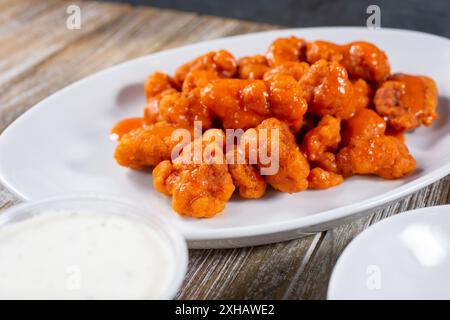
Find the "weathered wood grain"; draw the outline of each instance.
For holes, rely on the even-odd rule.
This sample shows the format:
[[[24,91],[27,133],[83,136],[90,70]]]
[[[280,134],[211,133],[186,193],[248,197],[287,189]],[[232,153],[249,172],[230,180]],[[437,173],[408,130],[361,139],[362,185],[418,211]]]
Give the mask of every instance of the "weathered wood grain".
[[[147,9],[137,9],[130,6],[87,2],[79,3],[83,17],[81,30],[68,30],[65,25],[67,3],[58,0],[55,5],[50,7],[45,15],[21,21],[21,26],[14,29],[7,35],[0,38],[0,93],[0,132],[17,117],[33,105],[47,96],[75,81],[106,67],[153,52],[194,42],[231,35],[268,29],[273,27],[226,19],[213,18],[166,10]],[[21,45],[6,44],[19,41]]]
[[[145,54],[190,43],[226,36],[278,28],[273,26],[173,11],[91,2],[67,2],[59,0],[40,1],[28,0],[0,0],[0,133],[17,117],[40,100],[73,82],[104,68]],[[227,250],[191,250],[188,274],[178,295],[178,299],[325,299],[328,280],[334,265],[341,252],[354,237],[370,225],[386,217],[408,209],[450,203],[450,176],[432,185],[382,210],[378,210],[370,215],[334,229],[301,239],[261,247]],[[82,9],[82,30],[68,30],[65,26],[67,5],[77,3]],[[19,201],[0,185],[0,210],[4,210]]]

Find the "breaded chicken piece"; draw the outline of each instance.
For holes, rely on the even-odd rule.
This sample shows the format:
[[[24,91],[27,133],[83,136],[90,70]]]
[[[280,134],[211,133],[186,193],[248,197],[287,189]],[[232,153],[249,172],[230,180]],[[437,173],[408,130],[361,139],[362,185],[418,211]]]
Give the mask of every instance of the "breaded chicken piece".
[[[235,187],[226,162],[224,154],[219,152],[215,154],[214,162],[200,161],[194,161],[194,141],[184,147],[180,156],[173,161],[167,160],[162,162],[156,166],[152,173],[154,186],[157,191],[167,195],[172,196],[172,206],[175,211],[181,215],[199,218],[208,218],[214,216],[225,208],[227,202],[233,194]],[[204,148],[212,142],[200,141]]]
[[[184,64],[177,69],[175,73],[174,80],[176,84],[181,88],[188,73],[192,71],[201,70],[207,70],[212,71],[216,73],[221,77],[228,78],[234,76],[237,70],[237,62],[233,55],[229,52],[225,50],[221,50],[217,51],[209,52],[194,59]]]
[[[303,140],[302,149],[308,160],[314,165],[331,172],[337,172],[337,167],[334,152],[336,151],[341,140],[340,132],[341,128],[339,119],[329,115],[326,115],[321,119],[316,127],[307,132]]]
[[[238,76],[240,79],[244,79],[255,80],[262,79],[265,73],[270,70],[265,56],[261,55],[252,56],[244,57],[238,60]]]
[[[193,128],[195,121],[202,121],[202,127],[206,129],[212,127],[212,121],[210,113],[207,107],[200,102],[200,89],[196,88],[186,92],[179,92],[173,89],[165,91],[159,95],[151,98],[148,102],[144,110],[144,117],[148,123],[154,123],[160,121],[165,121],[184,128]]]
[[[270,106],[270,108],[274,116],[281,120],[285,120],[286,122],[291,123],[299,120],[303,121],[303,116],[306,112],[308,107],[306,102],[303,98],[303,94],[297,81],[292,76],[284,74],[278,74],[270,77],[270,79],[265,81],[268,91]]]
[[[367,139],[356,139],[348,146],[343,148],[337,155],[337,163],[339,168],[344,176],[349,176],[355,174],[374,174],[387,179],[395,179],[400,178],[413,171],[417,165],[414,159],[410,154],[406,145],[394,137],[390,136],[381,135]]]
[[[279,38],[274,41],[270,46],[266,54],[266,58],[270,67],[274,67],[286,62],[297,62],[305,60],[306,44],[305,40],[296,37],[294,36],[284,38]]]
[[[351,117],[355,111],[355,104],[351,103],[353,96],[353,85],[349,80],[345,68],[336,62],[329,62],[324,60],[320,60],[313,64],[302,78],[299,83],[309,107],[308,111],[319,116],[332,115],[344,119]]]
[[[210,70],[194,70],[189,72],[186,76],[182,86],[182,92],[186,94],[193,90],[197,88],[202,89],[207,85],[212,82],[220,78],[218,74],[214,71]]]
[[[258,159],[257,164],[261,172],[269,185],[282,192],[294,193],[302,191],[306,189],[308,185],[307,177],[309,173],[309,164],[297,145],[294,136],[289,129],[287,124],[275,118],[270,118],[265,120],[254,129],[247,130],[241,137],[241,146],[246,152],[248,158],[256,151],[258,152]],[[267,159],[263,159],[262,156],[267,156]]]
[[[403,176],[415,169],[415,161],[409,153],[408,149],[401,139],[386,134],[386,122],[373,110],[364,108],[358,111],[355,116],[345,121],[343,125],[342,136],[344,148],[337,154],[337,165],[345,177],[354,174],[375,174],[387,179],[395,179]]]
[[[153,166],[164,160],[170,159],[172,150],[179,141],[179,140],[172,140],[172,134],[177,128],[175,125],[164,122],[158,122],[158,123],[135,129],[125,135],[119,140],[119,144],[116,148],[114,157],[119,165],[135,169],[142,169],[146,167]]]
[[[229,170],[231,175],[233,179],[234,185],[239,189],[239,193],[241,197],[245,198],[254,199],[262,197],[264,195],[266,188],[266,183],[264,179],[259,172],[259,170],[252,165],[248,163],[246,159],[244,154],[239,155],[239,148],[236,147],[227,154],[227,161]]]
[[[357,79],[361,78],[372,83],[380,83],[386,80],[390,74],[390,66],[386,53],[371,43],[362,41],[350,42],[344,46],[344,59],[342,63],[347,70],[349,75],[353,79]]]
[[[304,138],[302,145],[302,149],[305,153],[310,161],[314,161],[318,159],[324,152],[335,152],[341,140],[340,130],[341,128],[340,124],[340,120],[330,115],[326,115],[319,121],[318,125],[307,133]]]
[[[384,120],[374,111],[370,109],[364,108],[357,112],[354,116],[348,119],[343,122],[342,137],[342,144],[345,146],[349,145],[351,141],[358,139],[367,139],[382,135],[384,135],[386,130],[386,124]]]
[[[274,116],[289,123],[294,130],[300,127],[302,122],[303,116],[308,108],[306,102],[302,97],[302,93],[297,82],[293,77],[279,74],[267,81],[259,80],[225,79],[217,80],[204,88],[201,93],[201,103],[222,120],[222,124],[224,128],[240,129],[246,129],[254,127],[261,123],[263,120]]]
[[[211,112],[222,120],[223,127],[227,129],[229,128],[236,129],[240,128],[244,129],[256,126],[270,114],[269,102],[267,98],[265,83],[261,80],[250,81],[252,80],[230,79],[222,79],[210,84],[201,91],[201,103],[208,108]],[[248,104],[244,109],[244,103]]]
[[[351,102],[351,103],[355,104],[354,105],[355,112],[363,108],[366,108],[370,106],[372,98],[373,98],[373,91],[366,81],[362,79],[359,79],[353,82],[352,81],[353,87],[353,98]]]
[[[340,45],[325,41],[315,41],[307,44],[306,57],[307,61],[312,64],[322,59],[332,62],[336,62],[345,67],[350,78],[355,80],[361,78],[371,83],[379,83],[387,79],[390,73],[390,65],[386,54],[376,46],[370,43],[361,41],[352,42],[344,45]]]
[[[176,85],[174,81],[171,77],[164,73],[160,72],[154,72],[148,76],[145,82],[144,87],[144,91],[147,101],[153,97],[156,96],[169,89],[176,89]]]
[[[318,167],[311,170],[308,176],[309,183],[308,188],[313,189],[325,189],[333,187],[343,183],[344,179],[342,175],[332,172],[328,171]]]
[[[380,115],[386,118],[389,125],[395,129],[401,131],[414,129],[422,125],[430,126],[437,118],[436,110],[438,93],[435,82],[430,77],[401,74],[396,74],[392,76],[377,89],[374,99],[374,103],[377,111]]]
[[[307,43],[306,55],[306,59],[308,63],[312,64],[322,59],[329,61],[334,61],[342,64],[344,57],[344,49],[342,46],[326,41],[318,41],[310,42]]]
[[[264,80],[269,80],[275,75],[280,74],[292,76],[297,81],[301,79],[303,75],[307,72],[309,68],[309,64],[308,64],[304,62],[284,62],[273,68],[267,71],[264,75]]]

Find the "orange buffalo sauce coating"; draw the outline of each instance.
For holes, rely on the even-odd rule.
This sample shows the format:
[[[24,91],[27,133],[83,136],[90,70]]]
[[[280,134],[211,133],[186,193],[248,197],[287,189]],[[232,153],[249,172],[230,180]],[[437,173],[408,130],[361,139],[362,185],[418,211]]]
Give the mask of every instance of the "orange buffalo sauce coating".
[[[253,80],[262,79],[265,73],[270,70],[270,68],[266,59],[263,55],[257,55],[241,58],[238,62],[238,74],[239,78],[244,79],[248,79]]]
[[[336,62],[329,62],[325,60],[319,60],[313,64],[299,82],[305,98],[309,107],[309,111],[319,116],[331,115],[344,119],[351,117],[355,111],[355,105],[351,102],[353,98],[353,86],[349,79],[346,69]]]
[[[302,121],[303,116],[307,109],[306,101],[303,99],[301,90],[297,82],[293,77],[279,74],[266,81],[260,80],[224,79],[218,80],[210,84],[203,89],[201,93],[201,103],[222,120],[222,124],[224,128],[241,129],[246,129],[254,127],[261,123],[263,120],[274,116],[285,121],[294,128],[298,128]]]
[[[343,183],[344,179],[341,175],[323,169],[318,167],[316,167],[310,171],[308,176],[309,186],[310,189],[325,189],[336,186]]]
[[[316,127],[307,132],[303,140],[302,149],[307,158],[312,165],[322,168],[324,170],[331,172],[338,172],[334,153],[337,149],[341,140],[340,129],[341,127],[340,120],[329,115],[325,115],[320,121]]]
[[[361,41],[338,44],[320,40],[309,42],[294,36],[274,39],[266,52],[243,57],[238,60],[227,50],[212,51],[201,55],[180,66],[172,76],[158,71],[150,74],[143,85],[146,101],[143,118],[129,118],[118,122],[111,131],[111,137],[118,141],[114,157],[118,164],[133,169],[154,168],[152,173],[154,189],[172,198],[172,208],[181,215],[198,218],[210,218],[223,211],[235,190],[241,198],[256,199],[263,197],[268,186],[280,192],[295,193],[310,189],[325,189],[337,186],[353,175],[376,175],[385,179],[399,179],[412,172],[417,166],[405,143],[404,133],[422,125],[429,126],[437,119],[438,92],[435,82],[427,76],[400,74],[390,75],[390,64],[386,53],[373,44]],[[194,141],[182,139],[177,129],[185,129],[189,137],[196,133]],[[236,129],[231,143],[225,135],[227,129]],[[196,146],[201,146],[200,155],[195,153]],[[200,122],[203,130],[193,129]]]
[[[259,150],[264,147],[263,154],[267,154],[270,160],[267,164],[258,156],[258,167],[267,169],[271,168],[275,168],[274,172],[264,176],[268,184],[277,190],[283,192],[294,193],[302,191],[306,189],[308,185],[307,177],[310,169],[308,162],[296,143],[294,135],[291,132],[287,124],[275,118],[270,118],[265,120],[254,129],[247,130],[242,137],[241,142],[243,145],[243,149],[249,153],[253,145]],[[271,147],[273,143],[277,146],[273,151]],[[262,136],[258,135],[261,131],[265,131]]]
[[[306,41],[294,36],[286,38],[280,38],[274,41],[270,46],[266,55],[267,60],[270,67],[274,67],[286,62],[304,61],[305,57],[306,45]]]
[[[185,79],[189,72],[193,71],[202,70],[208,70],[216,73],[220,76],[225,77],[232,77],[236,73],[237,69],[237,62],[232,54],[225,50],[220,50],[218,51],[210,52],[196,58],[179,67],[175,73],[174,80],[177,85],[181,87]]]
[[[358,139],[348,147],[344,147],[337,155],[337,160],[338,166],[344,176],[349,176],[355,174],[374,174],[387,179],[394,179],[401,178],[415,169],[416,165],[414,158],[410,155],[407,147],[400,141],[394,137],[382,135],[367,139]]]
[[[387,79],[390,73],[390,65],[386,54],[376,46],[370,43],[362,41],[356,41],[345,45],[345,51],[343,64],[351,77],[355,79],[362,78],[370,82],[379,83]]]
[[[124,119],[115,124],[113,128],[112,128],[110,132],[110,136],[112,140],[118,141],[126,134],[135,129],[143,127],[146,121],[142,118],[136,117],[134,118],[130,118]]]
[[[176,88],[176,85],[173,79],[168,75],[161,72],[155,72],[150,75],[147,78],[144,85],[144,91],[147,101],[153,97],[158,95],[167,90]]]
[[[334,61],[340,63],[342,63],[344,56],[345,51],[343,47],[339,45],[330,42],[324,41],[316,41],[312,42],[308,42],[307,45],[306,56],[306,60],[311,64],[312,64],[322,59],[329,61]]]
[[[150,99],[144,109],[144,119],[149,123],[153,123],[161,121],[165,121],[173,124],[181,128],[192,128],[195,121],[201,121],[203,127],[207,129],[211,127],[212,123],[211,115],[209,109],[200,102],[200,90],[197,88],[187,92],[179,92],[173,89],[164,91],[164,92]]]
[[[164,194],[172,196],[172,205],[174,210],[181,215],[199,218],[207,218],[215,215],[223,210],[235,189],[232,178],[225,160],[223,153],[216,154],[213,162],[208,162],[203,159],[198,163],[193,163],[185,160],[192,160],[193,155],[194,141],[183,148],[180,156],[172,161],[168,160],[160,162],[153,171],[152,175],[155,189]],[[208,141],[200,141],[204,147],[212,143]]]
[[[376,46],[370,43],[362,41],[357,41],[342,45],[338,45],[327,41],[315,41],[307,44],[307,49],[306,53],[307,61],[312,64],[322,59],[332,62],[336,62],[345,67],[349,75],[353,79],[357,79],[361,78],[372,83],[379,83],[387,79],[390,73],[390,65],[386,54]]]
[[[264,80],[269,80],[274,76],[280,74],[291,76],[296,80],[300,80],[303,76],[309,69],[309,64],[308,64],[304,62],[283,62],[285,63],[281,63],[275,67],[266,72],[263,76]]]
[[[201,103],[222,120],[222,125],[226,128],[248,128],[253,127],[260,123],[270,112],[267,97],[265,84],[260,80],[253,82],[248,80],[232,79],[222,79],[210,84],[203,89],[201,93]],[[246,103],[244,108],[244,100]]]
[[[142,169],[150,166],[154,166],[164,160],[170,159],[172,150],[179,141],[172,139],[172,133],[178,128],[175,126],[165,122],[161,122],[154,124],[135,129],[122,136],[116,149],[114,157],[120,165],[134,169]]]
[[[265,179],[261,175],[258,169],[247,161],[243,154],[241,159],[239,156],[239,152],[237,146],[227,155],[227,160],[230,173],[232,177],[234,184],[239,191],[239,195],[244,198],[252,199],[261,198],[264,194],[266,190],[266,183]]]
[[[342,142],[344,146],[349,145],[352,140],[361,139],[368,139],[374,137],[379,136],[384,134],[386,130],[386,124],[384,120],[374,111],[370,109],[361,109],[351,118],[343,122],[342,138]]]
[[[395,129],[401,131],[414,129],[423,124],[428,126],[437,119],[436,107],[437,105],[437,88],[435,83],[430,77],[401,74],[396,74],[392,76],[377,89],[374,99],[374,103],[377,111],[380,115],[386,118],[389,125]]]
[[[308,177],[309,184],[309,188],[314,189],[325,189],[339,184],[343,182],[343,177],[338,172],[335,154],[341,140],[340,130],[341,130],[340,120],[329,115],[325,115],[320,121],[316,127],[307,132],[303,140],[302,149],[310,163],[316,168],[312,169]]]

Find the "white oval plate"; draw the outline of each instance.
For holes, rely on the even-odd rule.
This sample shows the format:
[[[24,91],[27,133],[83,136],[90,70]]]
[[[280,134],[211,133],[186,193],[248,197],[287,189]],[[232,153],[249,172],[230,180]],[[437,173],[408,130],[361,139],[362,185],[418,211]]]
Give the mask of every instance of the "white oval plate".
[[[382,221],[367,229],[352,241],[340,257],[333,272],[328,289],[328,299],[370,300],[379,299],[450,299],[450,205],[445,205],[414,210],[391,217]]]
[[[0,181],[23,199],[35,199],[54,194],[91,192],[121,196],[151,204],[156,214],[163,214],[170,217],[187,239],[191,247],[202,248],[248,246],[290,239],[335,226],[346,219],[402,197],[437,180],[450,172],[450,63],[450,41],[444,38],[417,32],[383,29],[374,32],[364,28],[310,28],[265,32],[210,41],[146,56],[105,70],[73,84],[39,103],[9,126],[0,137]],[[353,177],[338,187],[322,191],[307,191],[293,195],[274,192],[270,192],[261,200],[242,200],[234,198],[229,202],[224,212],[213,219],[183,219],[172,212],[169,199],[153,190],[151,176],[147,173],[137,172],[118,166],[112,157],[116,143],[109,141],[109,131],[113,124],[122,118],[141,115],[144,104],[143,83],[148,74],[159,69],[172,74],[177,66],[196,56],[209,51],[226,48],[238,57],[265,52],[268,46],[275,38],[294,35],[311,40],[321,39],[342,43],[357,40],[370,40],[388,53],[394,72],[399,71],[429,75],[436,80],[440,93],[438,112],[441,118],[430,128],[420,128],[406,138],[411,152],[417,161],[418,170],[404,179],[388,181],[373,177]]]

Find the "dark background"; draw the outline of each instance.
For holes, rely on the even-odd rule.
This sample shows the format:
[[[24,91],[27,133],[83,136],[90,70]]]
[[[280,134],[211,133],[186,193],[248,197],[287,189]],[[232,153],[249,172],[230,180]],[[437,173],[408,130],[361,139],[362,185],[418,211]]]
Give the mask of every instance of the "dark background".
[[[389,1],[361,0],[243,0],[102,0],[112,2],[122,2],[137,5],[146,5],[161,8],[166,8],[240,19],[282,25],[290,27],[335,26],[365,26],[367,17],[366,8],[373,3],[381,7],[381,27],[402,28],[422,31],[450,37],[450,0],[393,0]]]

